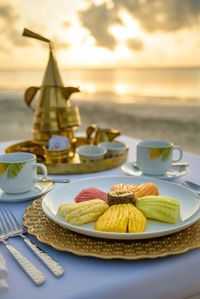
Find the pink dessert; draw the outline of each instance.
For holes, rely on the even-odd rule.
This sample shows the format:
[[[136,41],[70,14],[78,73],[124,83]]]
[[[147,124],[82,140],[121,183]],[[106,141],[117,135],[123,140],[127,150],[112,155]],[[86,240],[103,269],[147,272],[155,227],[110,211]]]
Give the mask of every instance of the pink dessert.
[[[107,202],[107,193],[103,191],[96,188],[90,187],[92,188],[88,188],[84,189],[76,196],[74,200],[78,203],[81,202],[94,199],[99,199],[103,200]]]

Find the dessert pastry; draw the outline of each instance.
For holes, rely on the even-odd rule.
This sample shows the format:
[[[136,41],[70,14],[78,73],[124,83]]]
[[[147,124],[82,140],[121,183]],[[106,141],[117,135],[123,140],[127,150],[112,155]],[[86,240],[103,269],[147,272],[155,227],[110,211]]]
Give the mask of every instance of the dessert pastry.
[[[150,195],[159,195],[159,191],[157,186],[156,185],[156,184],[149,182],[151,183],[146,183],[139,185],[136,191],[135,192],[135,196],[138,200],[139,199],[142,197]]]
[[[138,186],[138,185],[129,184],[125,185],[121,183],[119,184],[113,185],[111,189],[113,191],[117,190],[120,191],[118,190],[133,192],[133,193],[137,190]]]
[[[129,213],[128,210],[128,205],[126,204],[116,204],[118,205],[113,205],[102,214],[98,219],[95,225],[95,229],[98,231],[111,232],[116,232],[125,233],[127,232],[128,218]]]
[[[60,217],[64,218],[66,214],[72,212],[70,211],[76,210],[74,209],[78,206],[75,206],[75,203],[70,203],[72,204],[63,204],[59,206],[57,213],[57,215],[62,216]]]
[[[136,199],[138,199],[141,197],[151,195],[158,195],[159,193],[158,188],[154,183],[148,182],[150,183],[146,183],[139,185],[135,185],[129,184],[125,185],[123,184],[119,184],[113,185],[111,190],[113,191],[118,190],[122,190],[132,192],[134,193]]]
[[[129,208],[129,213],[128,228],[128,232],[131,233],[135,233],[144,232],[147,220],[146,219],[146,218],[141,211],[139,211],[136,207],[131,204],[128,204]]]
[[[103,191],[96,188],[90,187],[92,188],[87,188],[82,190],[75,198],[74,200],[77,202],[80,202],[90,200],[96,198],[106,201],[107,201],[107,193]]]
[[[109,206],[108,205],[105,201],[98,199],[95,199],[91,200],[79,203],[66,204],[60,205],[57,214],[64,218],[68,223],[75,225],[80,225],[96,221],[106,210]]]
[[[120,190],[114,190],[116,191],[112,191],[108,192],[108,197],[107,195],[108,200],[108,202],[107,200],[109,206],[116,204],[134,203],[135,199],[134,193],[128,191]]]
[[[172,198],[168,198],[163,196],[147,196],[140,198],[141,199],[136,202],[136,207],[148,218],[160,221],[174,224],[175,223],[176,223],[180,216],[180,202],[177,200]]]
[[[127,204],[119,204],[113,205],[102,214],[97,221],[95,225],[95,229],[99,231],[111,232],[115,232],[126,233],[124,232],[134,233],[143,232],[145,228],[146,224],[146,217],[136,208],[131,204],[129,203]]]

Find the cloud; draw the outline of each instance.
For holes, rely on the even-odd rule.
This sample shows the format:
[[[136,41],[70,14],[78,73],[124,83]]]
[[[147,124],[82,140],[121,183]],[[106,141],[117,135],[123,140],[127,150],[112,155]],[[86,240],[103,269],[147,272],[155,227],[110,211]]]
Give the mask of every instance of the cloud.
[[[139,51],[143,49],[144,48],[144,44],[143,43],[140,39],[136,38],[131,38],[133,39],[128,39],[126,43],[129,48],[133,50]]]
[[[200,2],[199,0],[145,0],[135,0],[131,1],[127,0],[113,0],[114,6],[118,9],[125,8],[133,18],[139,21],[144,30],[148,31],[146,32],[162,31],[166,32],[175,31],[185,28],[189,28],[199,24]]]
[[[22,33],[17,30],[19,18],[19,16],[16,11],[14,6],[5,2],[0,4],[0,32],[3,37],[4,35],[4,38],[10,41],[13,45],[20,46],[26,46],[28,45],[28,41],[23,39],[24,38],[20,37],[21,34]]]
[[[109,31],[109,26],[115,24],[122,24],[122,20],[118,17],[117,11],[114,10],[116,9],[109,9],[106,4],[107,3],[102,3],[104,4],[98,5],[92,4],[85,10],[79,12],[79,17],[83,27],[87,28],[92,36],[93,36],[95,40],[97,45],[102,47],[106,47],[110,49],[113,49],[117,43],[117,41],[114,37]]]
[[[70,45],[66,42],[62,41],[58,38],[56,37],[55,37],[51,38],[51,39],[56,49],[63,50],[69,48]]]
[[[62,25],[63,27],[68,29],[69,28],[71,27],[71,22],[67,20],[63,22]]]
[[[4,54],[8,54],[9,53],[10,55],[11,51],[12,50],[8,49],[10,48],[1,44],[0,47],[0,52],[2,52]]]
[[[32,40],[27,38],[24,38],[22,35],[23,27],[20,23],[21,19],[20,15],[17,12],[15,7],[11,4],[4,2],[5,3],[0,3],[0,33],[2,37],[5,41],[6,47],[4,44],[0,46],[0,51],[10,53],[10,52],[6,50],[9,48],[11,44],[18,47],[23,47],[28,46],[32,44]],[[51,38],[55,44],[56,48],[61,49],[67,48],[70,46],[65,42],[61,41],[59,38],[55,37]],[[27,28],[32,28],[33,31],[38,32],[45,32],[45,28],[43,25],[39,24],[27,24]],[[63,24],[67,27],[67,21]],[[41,42],[41,46],[47,46],[42,44]]]
[[[109,31],[109,27],[115,24],[124,24],[120,18],[120,11],[126,11],[133,19],[138,21],[140,25],[146,33],[163,32],[175,32],[182,29],[192,28],[199,25],[200,4],[200,0],[112,0],[112,5],[108,6],[105,1],[99,5],[95,5],[91,0],[87,8],[79,12],[79,18],[83,26],[88,29],[88,30],[95,40],[97,45],[111,49],[112,49],[117,45],[117,41]],[[133,41],[126,42],[130,48],[137,50],[142,50],[143,46],[141,41]]]

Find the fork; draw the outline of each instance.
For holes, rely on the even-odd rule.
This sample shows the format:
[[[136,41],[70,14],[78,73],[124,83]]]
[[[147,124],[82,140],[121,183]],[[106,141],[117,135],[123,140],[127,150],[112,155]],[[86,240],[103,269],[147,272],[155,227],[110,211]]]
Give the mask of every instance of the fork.
[[[14,246],[7,242],[7,240],[9,236],[9,231],[7,225],[3,220],[1,216],[0,219],[0,240],[6,247],[10,253],[14,258],[24,271],[29,277],[36,285],[40,285],[45,282],[45,277],[43,273],[25,257],[22,253],[17,250]]]
[[[63,275],[64,271],[63,267],[56,261],[51,257],[42,249],[37,245],[34,243],[27,237],[25,235],[27,232],[22,225],[21,226],[17,219],[14,215],[10,210],[11,209],[5,209],[0,211],[6,223],[9,230],[9,236],[20,236],[28,246],[40,259],[46,266],[56,277],[61,277],[59,276]]]

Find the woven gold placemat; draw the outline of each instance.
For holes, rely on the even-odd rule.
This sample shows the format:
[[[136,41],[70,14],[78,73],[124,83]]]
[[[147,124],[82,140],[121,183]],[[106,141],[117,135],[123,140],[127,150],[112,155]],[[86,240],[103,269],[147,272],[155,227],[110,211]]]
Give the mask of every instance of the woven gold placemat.
[[[58,250],[70,252],[82,256],[91,256],[106,259],[112,259],[117,258],[135,260],[133,259],[152,258],[161,257],[171,255],[179,254],[195,248],[200,247],[200,221],[193,225],[177,233],[170,235],[158,238],[142,240],[111,240],[95,238],[79,234],[63,228],[46,217],[41,207],[41,199],[37,199],[27,208],[23,218],[24,218],[24,224],[27,228],[29,233],[37,237],[38,240],[53,247]]]

